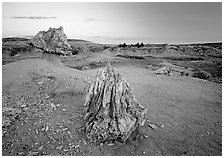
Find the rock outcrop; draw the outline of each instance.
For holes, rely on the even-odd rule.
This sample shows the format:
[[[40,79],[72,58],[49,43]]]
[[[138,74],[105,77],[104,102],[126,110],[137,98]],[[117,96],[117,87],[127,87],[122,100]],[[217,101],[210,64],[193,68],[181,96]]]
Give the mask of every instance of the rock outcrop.
[[[126,142],[130,137],[139,127],[144,125],[146,109],[138,103],[138,102],[135,98],[129,85],[122,77],[119,73],[114,70],[114,69],[109,65],[104,68],[100,69],[97,73],[95,80],[91,85],[88,93],[86,99],[85,105],[87,113],[85,117],[86,124],[85,124],[87,136],[91,141],[100,143],[109,141],[113,140],[117,140],[122,142]]]
[[[61,55],[71,54],[71,47],[69,43],[67,42],[67,38],[65,34],[62,26],[58,27],[60,28],[49,28],[49,30],[47,32],[43,31],[41,31],[35,36],[30,40],[31,44],[35,47],[42,50],[52,54],[56,54]]]

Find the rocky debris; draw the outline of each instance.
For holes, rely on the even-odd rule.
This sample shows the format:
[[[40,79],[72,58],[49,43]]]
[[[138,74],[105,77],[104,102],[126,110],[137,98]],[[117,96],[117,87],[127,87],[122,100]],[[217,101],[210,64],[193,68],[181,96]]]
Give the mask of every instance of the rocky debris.
[[[170,76],[171,74],[171,68],[163,67],[161,68],[160,68],[153,72],[156,74],[160,75],[163,74],[161,75],[166,75]]]
[[[41,31],[29,41],[32,43],[30,44],[37,48],[52,54],[57,54],[62,55],[71,54],[70,49],[71,51],[71,47],[70,45],[67,41],[67,38],[65,34],[62,26],[58,27],[60,28],[49,28],[49,30],[45,32],[46,31]]]
[[[2,110],[3,118],[2,127],[6,127],[10,125],[12,123],[10,122],[16,121],[14,120],[18,117],[17,116],[21,114],[21,110],[15,108],[7,107],[3,107]]]
[[[2,110],[2,131],[3,135],[6,134],[8,129],[6,128],[8,127],[16,120],[21,113],[21,110],[15,108],[9,107],[3,107]]]
[[[91,85],[88,93],[86,99],[85,105],[87,113],[85,117],[86,125],[86,129],[87,136],[91,141],[101,143],[107,141],[114,140],[118,140],[124,143],[131,135],[131,134],[138,130],[139,126],[143,126],[146,119],[145,117],[146,109],[138,103],[138,102],[135,98],[129,85],[122,77],[118,72],[116,72],[109,64],[104,68],[100,69],[97,73],[95,80]]]

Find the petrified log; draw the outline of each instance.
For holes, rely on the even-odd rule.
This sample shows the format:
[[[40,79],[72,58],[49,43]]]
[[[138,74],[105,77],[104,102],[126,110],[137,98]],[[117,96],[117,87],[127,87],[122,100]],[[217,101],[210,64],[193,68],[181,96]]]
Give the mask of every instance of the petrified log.
[[[145,117],[146,109],[138,103],[133,94],[130,88],[128,83],[123,79],[121,75],[117,72],[109,65],[104,68],[100,69],[97,73],[95,80],[91,85],[89,91],[87,95],[85,104],[87,113],[85,117],[86,123],[86,128],[87,136],[91,141],[96,142],[104,142],[114,140],[125,142],[130,136],[133,132],[137,130],[139,126],[143,126],[145,121]]]

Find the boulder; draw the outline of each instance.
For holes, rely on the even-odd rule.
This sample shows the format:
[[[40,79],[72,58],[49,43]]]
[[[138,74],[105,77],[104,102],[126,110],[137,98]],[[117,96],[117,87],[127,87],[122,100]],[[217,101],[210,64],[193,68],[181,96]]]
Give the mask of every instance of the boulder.
[[[165,75],[169,75],[170,77],[171,72],[171,68],[163,67],[161,68],[160,68],[153,72],[156,74],[161,75],[159,74]]]
[[[91,141],[100,143],[113,140],[117,140],[122,142],[126,142],[139,128],[139,127],[144,125],[146,109],[138,103],[138,102],[135,98],[129,85],[122,77],[119,73],[114,70],[110,65],[108,65],[98,71],[94,82],[92,82],[87,95],[85,105],[86,111],[85,122],[86,120],[85,129],[88,137]]]
[[[62,55],[71,54],[71,47],[69,43],[67,42],[67,38],[65,34],[62,26],[58,27],[60,28],[49,28],[49,30],[45,32],[46,31],[41,31],[35,36],[30,40],[32,46],[33,45],[35,47],[52,54]]]

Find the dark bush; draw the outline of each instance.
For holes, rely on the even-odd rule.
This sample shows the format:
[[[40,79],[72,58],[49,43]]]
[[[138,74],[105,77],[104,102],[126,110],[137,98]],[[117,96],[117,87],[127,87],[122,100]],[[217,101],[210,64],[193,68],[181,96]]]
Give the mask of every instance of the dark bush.
[[[123,44],[119,44],[118,47],[127,47],[127,44],[125,43]]]

